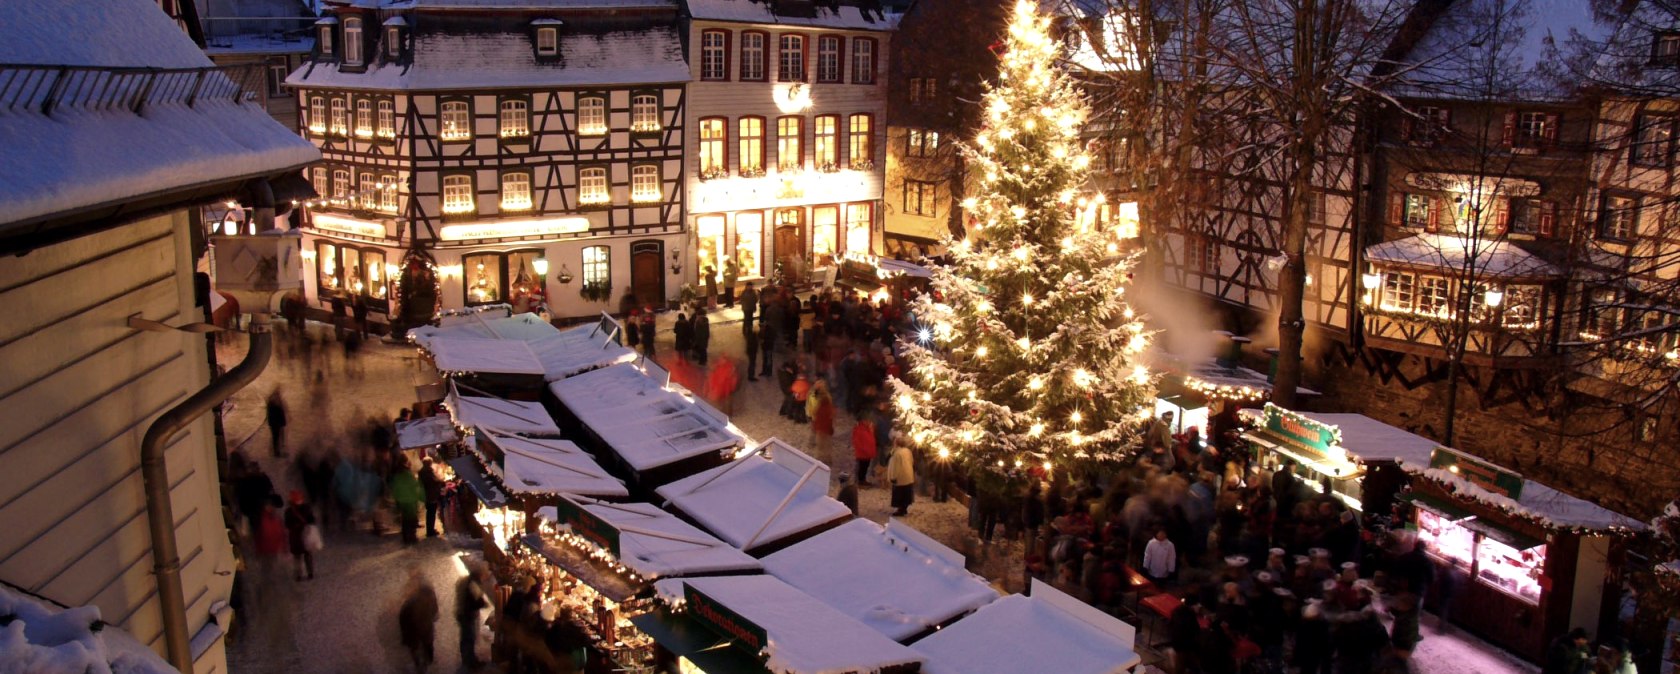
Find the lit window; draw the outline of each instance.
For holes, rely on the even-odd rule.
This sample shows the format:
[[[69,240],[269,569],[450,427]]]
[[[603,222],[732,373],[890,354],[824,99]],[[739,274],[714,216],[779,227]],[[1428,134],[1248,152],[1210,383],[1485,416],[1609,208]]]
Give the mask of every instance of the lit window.
[[[825,83],[839,82],[841,78],[841,38],[834,36],[822,36],[818,38],[817,71],[817,81]]]
[[[872,119],[870,115],[863,114],[858,114],[850,116],[848,137],[849,145],[848,157],[850,164],[850,168],[858,170],[869,170],[873,168]]]
[[[832,171],[838,168],[836,153],[837,149],[837,129],[838,117],[833,115],[822,115],[814,118],[813,137],[813,164],[821,171]]]
[[[804,37],[799,35],[781,35],[779,41],[778,80],[784,82],[804,82],[806,77],[804,65]]]
[[[309,115],[309,131],[316,133],[325,133],[327,129],[326,122],[326,106],[325,99],[320,96],[315,96],[310,99]]]
[[[330,128],[332,133],[339,135],[348,135],[347,107],[345,99],[336,97],[332,99],[330,104],[331,108]]]
[[[317,250],[318,288],[330,291],[335,290],[341,285],[339,275],[341,270],[338,264],[338,249],[336,245],[322,241],[317,241]]]
[[[1433,199],[1427,195],[1415,194],[1405,194],[1404,201],[1403,223],[1410,227],[1429,227],[1435,218]]]
[[[700,175],[704,180],[727,175],[725,141],[725,120],[721,118],[708,118],[700,120],[699,139],[699,147]]]
[[[377,123],[376,130],[376,136],[383,138],[395,138],[394,119],[394,106],[392,102],[387,100],[382,100],[377,103],[376,110]]]
[[[749,177],[762,175],[764,171],[764,119],[760,117],[744,117],[739,120],[739,153],[738,158],[740,175]]]
[[[588,136],[605,135],[608,131],[605,98],[591,96],[578,99],[578,134]]]
[[[701,80],[723,80],[727,78],[727,46],[728,36],[726,32],[715,30],[703,31],[702,37],[701,60]]]
[[[461,101],[448,101],[441,104],[441,139],[447,141],[469,140],[472,136],[472,127],[468,103]]]
[[[364,172],[359,174],[358,189],[358,197],[362,208],[371,210],[379,207],[379,194],[378,185],[372,172]]]
[[[397,186],[395,176],[388,174],[380,177],[379,188],[379,210],[389,213],[395,213],[397,209]]]
[[[598,286],[609,285],[611,281],[610,262],[610,249],[606,246],[588,246],[583,249],[582,282],[586,285],[593,285]]]
[[[340,169],[333,172],[332,196],[336,205],[343,205],[347,202],[350,195],[351,187],[351,173],[347,170]]]
[[[532,207],[531,179],[530,174],[523,172],[510,172],[502,175],[501,182],[501,210],[518,211],[527,210]]]
[[[364,99],[356,100],[355,127],[355,135],[362,138],[373,137],[373,118],[371,101]]]
[[[1384,277],[1384,290],[1381,303],[1381,308],[1392,311],[1411,311],[1415,305],[1416,280],[1413,274],[1402,272],[1389,272]]]
[[[476,206],[471,177],[464,175],[452,175],[443,177],[443,212],[448,214],[467,213],[475,211]]]
[[[658,132],[662,127],[660,120],[659,101],[657,96],[649,94],[635,95],[632,99],[632,117],[631,128],[633,132],[645,133]]]
[[[311,184],[318,197],[324,197],[328,195],[330,191],[330,183],[328,179],[328,170],[324,167],[314,167],[311,172]]]
[[[632,200],[639,203],[656,202],[661,201],[662,191],[660,185],[659,169],[656,165],[644,164],[634,166],[631,173],[632,179]]]
[[[934,156],[937,151],[939,142],[939,135],[937,131],[913,128],[908,130],[906,138],[906,155],[913,157],[927,157]]]
[[[579,203],[585,205],[609,204],[611,199],[608,185],[607,172],[605,168],[586,168],[579,172]]]
[[[870,253],[872,235],[873,213],[872,205],[867,203],[855,203],[846,205],[847,216],[846,231],[846,252]]]
[[[1415,312],[1421,314],[1448,317],[1450,313],[1449,306],[1449,280],[1443,277],[1420,276],[1417,280],[1417,288]]]
[[[922,216],[933,216],[935,212],[935,183],[911,180],[905,180],[903,184],[902,205],[902,211],[906,214]]]
[[[1525,148],[1532,149],[1547,146],[1555,142],[1559,120],[1558,115],[1542,112],[1517,112],[1515,119],[1514,138],[1511,129],[1507,128],[1507,144],[1517,148]]]
[[[1634,198],[1615,195],[1606,195],[1600,218],[1600,234],[1602,238],[1618,241],[1629,241],[1635,236],[1639,202]]]
[[[556,28],[552,27],[542,27],[537,29],[537,51],[538,55],[551,56],[558,54],[558,32]]]
[[[503,99],[500,104],[500,136],[505,138],[518,137],[526,137],[530,135],[529,114],[528,102],[521,99]]]
[[[763,81],[766,76],[765,60],[766,34],[755,32],[743,32],[741,36],[741,66],[740,79],[751,81]]]
[[[353,17],[345,18],[343,23],[344,35],[344,60],[346,65],[361,65],[363,61],[363,26],[362,19]]]
[[[873,84],[875,80],[875,40],[868,38],[853,38],[852,43],[851,63],[853,84]]]
[[[802,118],[789,116],[779,118],[777,131],[778,169],[783,172],[799,170],[803,165],[803,158],[801,145],[802,135]]]

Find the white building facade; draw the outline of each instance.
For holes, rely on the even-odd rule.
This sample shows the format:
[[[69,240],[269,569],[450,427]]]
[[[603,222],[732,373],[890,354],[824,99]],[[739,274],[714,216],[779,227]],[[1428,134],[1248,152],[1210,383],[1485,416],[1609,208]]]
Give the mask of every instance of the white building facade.
[[[694,283],[703,284],[708,267],[721,278],[728,261],[734,260],[741,281],[782,277],[797,284],[818,280],[845,254],[880,254],[882,246],[882,191],[886,151],[886,52],[896,21],[876,9],[845,1],[829,6],[809,3],[763,3],[750,0],[686,0],[689,71],[686,176],[690,233],[687,260]]]

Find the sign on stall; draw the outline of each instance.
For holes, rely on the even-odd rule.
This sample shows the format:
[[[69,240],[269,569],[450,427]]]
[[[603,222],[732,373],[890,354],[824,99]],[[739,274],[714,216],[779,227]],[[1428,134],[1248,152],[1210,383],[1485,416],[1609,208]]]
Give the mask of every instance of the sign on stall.
[[[1430,467],[1445,470],[1466,480],[1482,488],[1505,496],[1512,499],[1519,499],[1522,491],[1524,480],[1521,475],[1456,451],[1445,447],[1437,447],[1431,454]]]
[[[767,633],[764,628],[746,619],[739,614],[694,589],[691,585],[684,583],[684,597],[691,614],[702,623],[720,634],[732,639],[745,650],[756,655],[761,652],[767,643]]]
[[[570,527],[572,532],[609,551],[615,559],[621,555],[620,544],[620,531],[615,527],[567,498],[561,498],[556,505],[557,521]]]
[[[1336,445],[1337,428],[1315,421],[1268,403],[1264,409],[1264,427],[1270,432],[1290,441],[1300,449],[1308,450],[1310,457],[1319,460],[1328,460],[1332,458],[1331,448]]]

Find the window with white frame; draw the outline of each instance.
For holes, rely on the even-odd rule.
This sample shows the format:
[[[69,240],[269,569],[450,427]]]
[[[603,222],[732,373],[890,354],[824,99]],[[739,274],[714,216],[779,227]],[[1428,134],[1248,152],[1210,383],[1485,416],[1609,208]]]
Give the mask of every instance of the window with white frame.
[[[902,210],[905,214],[923,216],[934,216],[936,208],[935,199],[936,183],[923,181],[905,180],[903,184],[902,205]]]
[[[583,249],[582,260],[582,281],[585,286],[593,285],[598,286],[611,284],[610,249],[606,246],[587,246]]]
[[[537,38],[537,54],[545,56],[552,56],[558,54],[558,28],[551,26],[538,27],[536,32]]]
[[[802,135],[803,118],[795,116],[785,116],[778,118],[777,133],[778,169],[783,172],[799,170],[803,168]]]
[[[362,208],[370,210],[376,209],[379,205],[379,195],[378,184],[372,172],[360,172],[358,183],[358,199]]]
[[[1514,135],[1510,144],[1517,148],[1539,148],[1552,144],[1556,139],[1559,120],[1557,114],[1535,111],[1516,112]]]
[[[331,187],[329,180],[327,168],[316,166],[311,171],[311,185],[319,198],[329,196]]]
[[[766,79],[766,33],[748,31],[741,34],[741,54],[740,79],[746,81],[762,81]]]
[[[727,60],[728,34],[723,30],[707,30],[702,32],[701,51],[701,79],[710,81],[727,80],[728,68]]]
[[[606,102],[603,97],[595,96],[586,96],[578,99],[577,125],[579,135],[590,136],[605,135],[608,131],[606,107]]]
[[[355,136],[362,138],[369,138],[373,136],[373,125],[372,102],[366,99],[356,100],[355,115]]]
[[[394,107],[393,102],[388,100],[379,100],[376,106],[376,135],[381,138],[395,138]]]
[[[805,37],[800,35],[784,34],[779,37],[778,62],[778,81],[785,82],[803,82],[806,78],[804,61]]]
[[[727,167],[725,119],[718,117],[700,119],[699,125],[699,166],[700,174],[703,179],[710,179],[727,175]]]
[[[531,176],[528,172],[520,171],[514,171],[501,174],[501,209],[507,211],[518,211],[529,210],[532,206]]]
[[[818,170],[829,171],[838,169],[837,154],[837,135],[838,115],[819,115],[813,119],[813,164]]]
[[[1672,155],[1672,142],[1674,127],[1674,117],[1665,115],[1640,115],[1636,121],[1636,129],[1629,159],[1634,165],[1648,167],[1662,167],[1667,166]]]
[[[285,57],[278,57],[279,61],[270,63],[267,67],[268,94],[270,98],[283,98],[287,96],[285,88],[285,81],[289,74],[290,69]]]
[[[1529,329],[1538,327],[1542,295],[1540,286],[1511,286],[1504,289],[1502,324],[1506,327]]]
[[[386,174],[379,177],[379,210],[388,213],[395,213],[397,209],[397,184],[395,175]]]
[[[330,127],[332,133],[338,135],[348,135],[349,131],[347,116],[347,104],[345,99],[341,97],[335,97],[331,99],[330,106],[331,110]]]
[[[661,131],[660,109],[658,96],[653,94],[639,94],[632,97],[631,102],[631,131],[641,133],[649,133]]]
[[[363,61],[363,22],[361,18],[355,17],[348,17],[343,20],[344,40],[344,61],[346,65],[361,65]]]
[[[931,130],[912,128],[907,130],[905,156],[916,157],[932,157],[937,151],[939,143],[939,132]]]
[[[765,153],[765,122],[763,117],[750,116],[738,119],[738,167],[740,175],[749,177],[762,175],[764,171]]]
[[[446,101],[440,105],[440,138],[445,141],[460,141],[472,139],[472,125],[469,107],[468,103],[463,101]]]
[[[846,251],[868,254],[871,250],[873,217],[873,205],[869,203],[853,203],[846,205],[846,222],[845,237]]]
[[[632,167],[631,174],[631,195],[632,201],[640,203],[659,202],[662,197],[662,191],[660,183],[659,166],[652,164],[640,164]]]
[[[321,134],[327,132],[326,99],[321,96],[310,97],[308,127],[311,132]]]
[[[1434,199],[1428,195],[1418,194],[1405,194],[1404,199],[1403,224],[1409,227],[1427,227],[1431,225],[1434,219]]]
[[[875,80],[875,47],[876,43],[875,39],[858,37],[852,39],[852,52],[851,56],[852,82],[856,84],[873,84]]]
[[[1431,276],[1420,276],[1417,280],[1417,288],[1415,304],[1415,313],[1435,316],[1445,318],[1451,315],[1450,303],[1450,282],[1447,278]]]
[[[1221,253],[1218,241],[1212,237],[1206,235],[1197,237],[1200,241],[1199,253],[1201,258],[1196,262],[1200,271],[1210,274],[1216,274],[1220,272],[1221,266],[1220,259]]]
[[[1383,294],[1380,305],[1383,310],[1409,312],[1415,308],[1416,286],[1416,276],[1407,272],[1389,272],[1384,275]]]
[[[457,174],[444,176],[442,181],[443,201],[443,213],[450,214],[469,213],[476,210],[476,203],[471,176]]]
[[[842,39],[837,36],[819,36],[817,42],[816,81],[820,83],[835,83],[841,80],[841,52]]]
[[[1555,230],[1556,206],[1554,202],[1537,199],[1510,199],[1509,229],[1512,233],[1542,236],[1552,236]]]
[[[333,29],[332,25],[329,24],[320,26],[318,41],[320,55],[330,57],[334,54],[334,44]]]
[[[352,186],[351,181],[351,172],[345,169],[334,169],[333,174],[332,195],[336,205],[346,205],[349,200]]]
[[[579,173],[579,203],[585,205],[598,205],[610,203],[611,199],[606,168],[596,167],[582,169]]]
[[[873,136],[872,116],[867,114],[854,114],[849,117],[848,141],[849,147],[848,157],[849,167],[856,170],[869,170],[873,168]]]
[[[1591,340],[1597,340],[1609,337],[1622,330],[1624,313],[1617,290],[1608,288],[1596,288],[1589,293],[1585,316],[1583,322],[1585,328],[1583,338]]]
[[[401,47],[401,29],[397,26],[387,26],[385,32],[385,42],[387,58],[394,61],[400,57]]]
[[[530,127],[529,104],[525,99],[509,98],[500,101],[499,128],[500,136],[504,138],[521,138],[530,136]]]
[[[1653,34],[1652,53],[1652,64],[1673,66],[1680,63],[1680,33],[1666,32],[1658,32]]]
[[[1631,241],[1636,233],[1639,205],[1638,199],[1629,196],[1608,194],[1604,197],[1603,206],[1599,220],[1599,233],[1602,238],[1615,241]]]

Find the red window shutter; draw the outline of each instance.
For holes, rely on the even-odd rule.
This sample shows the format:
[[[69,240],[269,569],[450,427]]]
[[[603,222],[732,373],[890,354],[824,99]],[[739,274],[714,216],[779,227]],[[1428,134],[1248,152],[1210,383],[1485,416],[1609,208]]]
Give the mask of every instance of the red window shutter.
[[[1548,237],[1555,236],[1556,203],[1549,201],[1537,201],[1530,204],[1536,211],[1537,229],[1540,235]]]
[[[724,75],[723,80],[728,81],[734,79],[733,62],[734,51],[733,48],[733,39],[734,31],[724,31]]]
[[[1493,235],[1498,236],[1506,234],[1509,228],[1509,200],[1501,198],[1496,201],[1495,208],[1492,220]]]
[[[1397,226],[1403,225],[1405,201],[1405,194],[1398,192],[1392,192],[1389,196],[1389,200],[1388,221],[1390,225]]]
[[[1557,142],[1560,119],[1559,115],[1555,114],[1546,114],[1545,119],[1544,126],[1542,130],[1542,141],[1544,145],[1548,147],[1555,146]]]
[[[1514,147],[1516,119],[1517,113],[1513,110],[1505,112],[1502,134],[1502,144],[1506,147]]]
[[[802,55],[801,58],[801,71],[798,75],[798,81],[803,82],[810,82],[814,79],[811,73],[814,68],[814,65],[809,57],[811,50],[813,40],[806,38],[802,38],[800,43]]]
[[[1426,231],[1430,233],[1435,233],[1439,231],[1439,221],[1441,213],[1443,209],[1443,200],[1436,198],[1431,198],[1428,203],[1429,207],[1426,227]]]

